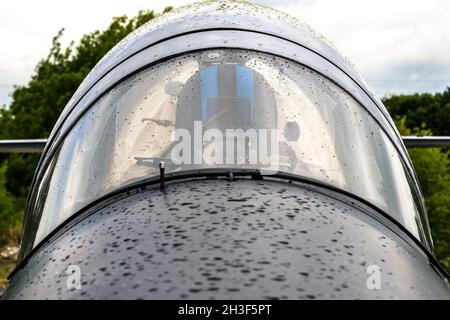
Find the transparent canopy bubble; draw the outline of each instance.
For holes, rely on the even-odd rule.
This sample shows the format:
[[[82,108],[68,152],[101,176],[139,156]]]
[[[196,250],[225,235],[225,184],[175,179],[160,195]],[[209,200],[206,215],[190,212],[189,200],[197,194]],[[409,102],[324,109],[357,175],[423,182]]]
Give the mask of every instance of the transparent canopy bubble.
[[[56,227],[77,211],[96,199],[122,186],[159,174],[158,162],[165,161],[167,173],[192,169],[217,168],[261,169],[289,173],[310,178],[347,191],[367,200],[388,213],[406,227],[410,232],[419,238],[418,213],[404,168],[396,150],[379,126],[361,105],[347,93],[323,76],[306,67],[283,58],[246,50],[224,49],[204,51],[182,55],[152,66],[126,79],[107,92],[77,123],[65,139],[48,169],[42,185],[45,190],[37,202],[42,210],[42,217],[36,239],[37,243]]]

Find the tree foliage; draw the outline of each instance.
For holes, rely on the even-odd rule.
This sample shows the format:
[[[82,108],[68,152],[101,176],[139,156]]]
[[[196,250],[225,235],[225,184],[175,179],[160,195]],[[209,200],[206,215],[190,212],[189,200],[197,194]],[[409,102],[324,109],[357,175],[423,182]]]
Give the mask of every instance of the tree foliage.
[[[393,96],[383,99],[384,103],[392,117],[406,117],[405,124],[406,128],[420,128],[425,125],[434,135],[450,135],[450,87],[447,87],[443,93],[432,94],[428,93],[408,95],[399,95]]]
[[[435,252],[437,257],[446,268],[450,271],[450,151],[437,148],[410,148],[408,151],[419,179],[421,187],[425,200],[431,230],[435,245]],[[407,128],[407,117],[397,119],[397,127],[402,135],[431,135],[431,131],[423,128],[417,128],[411,129]]]
[[[6,180],[5,173],[8,167],[8,163],[5,161],[0,166],[0,245],[7,244],[10,240],[15,238],[18,234],[20,227],[20,212],[16,211],[15,199],[6,189]]]

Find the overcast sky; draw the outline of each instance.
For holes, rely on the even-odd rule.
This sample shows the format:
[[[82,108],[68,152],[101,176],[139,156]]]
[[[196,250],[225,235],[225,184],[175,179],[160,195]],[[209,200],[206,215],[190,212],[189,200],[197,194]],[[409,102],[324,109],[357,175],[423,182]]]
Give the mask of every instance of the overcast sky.
[[[442,91],[450,82],[450,0],[444,0],[298,0],[258,0],[254,2],[271,6],[295,16],[315,29],[329,39],[345,55],[354,63],[377,93],[381,96],[392,93],[429,92]],[[51,0],[17,0],[11,1],[1,0],[0,5],[0,36],[1,40],[0,61],[0,106],[11,102],[10,94],[14,85],[26,84],[39,60],[46,57],[50,48],[52,38],[61,27],[66,29],[63,40],[66,45],[72,40],[78,41],[83,34],[107,27],[113,16],[124,15],[133,16],[141,9],[151,9],[158,11],[169,5],[176,7],[193,2],[188,0],[165,0],[161,1],[139,0],[79,0],[75,1]]]

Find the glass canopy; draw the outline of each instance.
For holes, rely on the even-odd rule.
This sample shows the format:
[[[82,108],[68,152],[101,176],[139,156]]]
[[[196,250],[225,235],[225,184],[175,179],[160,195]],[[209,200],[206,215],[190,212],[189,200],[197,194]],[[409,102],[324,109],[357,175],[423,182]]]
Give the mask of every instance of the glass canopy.
[[[393,217],[419,239],[424,239],[424,229],[402,161],[393,145],[375,121],[357,101],[330,80],[303,65],[276,56],[245,50],[227,49],[195,52],[164,61],[129,77],[104,94],[84,115],[66,137],[55,155],[42,180],[32,210],[33,216],[40,218],[35,245],[65,220],[92,201],[122,186],[159,174],[158,164],[164,161],[167,172],[203,168],[243,168],[260,169],[264,175],[285,172],[314,179],[347,191],[365,199]]]

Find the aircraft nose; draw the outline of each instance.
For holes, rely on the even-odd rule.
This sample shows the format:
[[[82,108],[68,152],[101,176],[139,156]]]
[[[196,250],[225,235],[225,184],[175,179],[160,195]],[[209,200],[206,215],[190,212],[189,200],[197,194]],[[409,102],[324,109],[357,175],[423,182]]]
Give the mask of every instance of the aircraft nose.
[[[6,294],[8,298],[29,297],[38,292],[40,297],[54,298],[193,299],[275,299],[384,298],[448,298],[448,290],[424,256],[391,230],[357,208],[323,193],[277,181],[243,179],[234,181],[216,179],[179,182],[168,185],[164,191],[157,189],[121,196],[74,225],[35,254],[25,268],[16,274]],[[80,290],[67,290],[67,270],[72,266],[80,267]],[[431,282],[434,291],[428,291]]]

